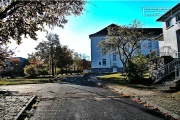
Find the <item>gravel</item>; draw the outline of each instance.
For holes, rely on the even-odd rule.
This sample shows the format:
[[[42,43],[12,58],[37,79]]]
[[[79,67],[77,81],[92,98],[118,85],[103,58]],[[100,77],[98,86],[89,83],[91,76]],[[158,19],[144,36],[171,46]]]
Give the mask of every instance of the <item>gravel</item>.
[[[0,119],[5,120],[11,120],[15,118],[22,109],[25,105],[26,107],[26,105],[32,97],[33,96],[23,96],[15,95],[13,96],[0,96]]]

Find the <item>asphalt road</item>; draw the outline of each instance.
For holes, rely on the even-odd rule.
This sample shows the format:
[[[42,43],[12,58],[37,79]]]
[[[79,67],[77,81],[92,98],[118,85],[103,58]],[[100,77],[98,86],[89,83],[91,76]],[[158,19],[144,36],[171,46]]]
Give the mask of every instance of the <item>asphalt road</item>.
[[[96,86],[92,83],[80,76],[75,76],[77,77],[70,77],[64,78],[63,82],[59,84],[58,83],[54,84],[49,84],[49,87],[43,87],[39,90],[38,95],[41,95],[41,100],[33,117],[31,117],[31,120],[164,120],[163,116],[159,113],[153,112],[155,111],[150,110],[143,106],[133,101],[129,98],[124,98],[117,94],[109,90],[102,88]]]

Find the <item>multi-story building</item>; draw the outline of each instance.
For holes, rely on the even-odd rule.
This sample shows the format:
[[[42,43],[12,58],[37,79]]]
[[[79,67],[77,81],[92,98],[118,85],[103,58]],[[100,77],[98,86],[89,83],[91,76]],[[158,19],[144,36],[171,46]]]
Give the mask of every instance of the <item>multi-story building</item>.
[[[159,50],[160,56],[164,56],[162,57],[167,58],[168,62],[166,65],[166,63],[162,65],[163,66],[157,64],[158,67],[154,71],[155,74],[153,75],[155,79],[155,82],[158,82],[164,80],[164,81],[168,80],[166,79],[167,77],[172,75],[175,76],[175,81],[176,80],[180,80],[180,3],[178,3],[178,4],[164,14],[155,21],[162,22],[163,33],[162,33],[155,39],[158,40],[159,40]],[[169,61],[168,59],[171,59],[169,63]],[[175,72],[175,75],[174,74]]]
[[[180,26],[180,3],[178,4],[168,11],[163,15],[155,21],[162,22],[163,33],[158,36],[160,37],[157,37],[157,40],[161,40],[159,42],[160,51],[160,55],[163,56],[168,54],[172,56],[173,58],[177,58],[180,57]]]
[[[123,72],[123,67],[122,63],[119,59],[118,55],[114,53],[110,53],[106,55],[102,55],[99,51],[100,51],[100,48],[98,46],[99,41],[100,41],[107,38],[106,37],[108,34],[108,30],[106,29],[110,26],[117,26],[114,24],[112,24],[108,26],[96,33],[89,35],[89,37],[91,41],[91,72]],[[147,39],[149,40],[143,40],[141,43],[141,45],[139,51],[140,54],[144,54],[146,55],[150,53],[150,51],[155,50],[157,50],[159,48],[158,41],[151,39]],[[147,32],[155,34],[154,35],[154,36],[158,36],[161,32],[162,34],[162,28],[142,28],[143,30]]]

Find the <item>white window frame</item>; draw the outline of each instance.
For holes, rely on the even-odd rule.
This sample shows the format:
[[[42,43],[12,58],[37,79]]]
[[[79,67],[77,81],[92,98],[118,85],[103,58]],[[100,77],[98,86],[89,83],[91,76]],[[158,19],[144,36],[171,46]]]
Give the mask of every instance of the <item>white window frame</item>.
[[[106,59],[102,59],[102,65],[105,66],[106,66]]]

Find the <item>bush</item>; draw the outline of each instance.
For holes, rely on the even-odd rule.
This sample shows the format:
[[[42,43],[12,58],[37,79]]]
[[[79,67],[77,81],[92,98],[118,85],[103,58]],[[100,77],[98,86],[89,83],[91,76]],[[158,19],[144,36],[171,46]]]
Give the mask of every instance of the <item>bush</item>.
[[[12,71],[8,70],[9,71],[1,71],[0,74],[1,77],[10,76],[12,75]]]
[[[38,75],[49,75],[48,70],[45,68],[41,69],[38,69]]]
[[[144,77],[144,75],[148,72],[147,61],[146,57],[143,55],[137,55],[139,56],[135,56],[131,59],[132,60],[128,62],[126,70],[127,72],[127,77],[130,83],[140,83],[141,81]]]
[[[41,63],[37,65],[36,66],[38,73],[38,75],[44,75],[42,76],[46,75],[49,75],[48,70],[48,65],[47,64],[43,64]]]
[[[24,69],[25,76],[26,75],[29,77],[36,77],[38,75],[38,71],[36,65],[26,65]]]

